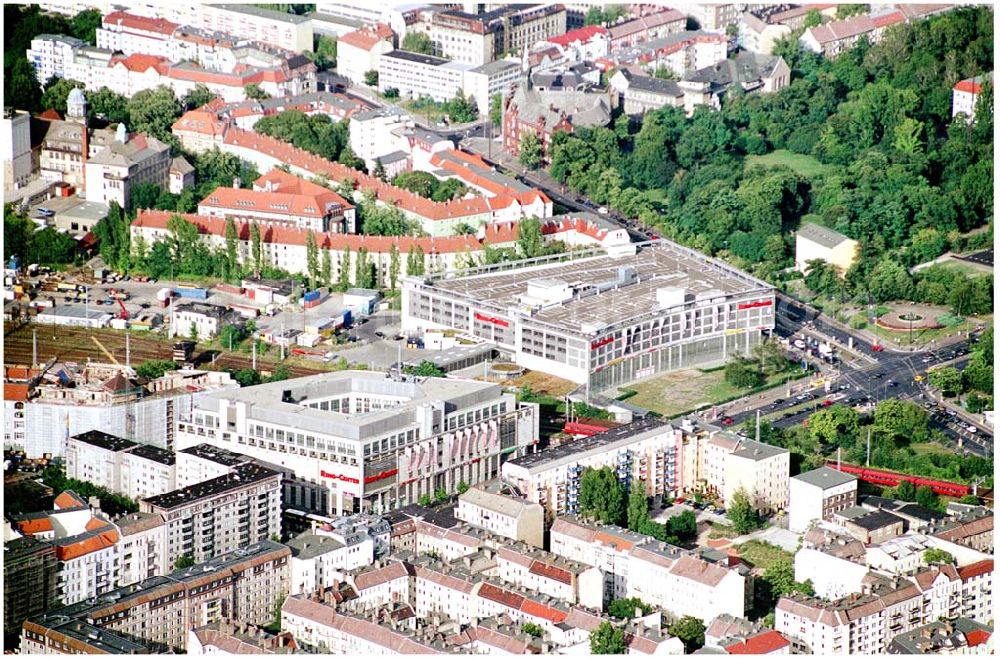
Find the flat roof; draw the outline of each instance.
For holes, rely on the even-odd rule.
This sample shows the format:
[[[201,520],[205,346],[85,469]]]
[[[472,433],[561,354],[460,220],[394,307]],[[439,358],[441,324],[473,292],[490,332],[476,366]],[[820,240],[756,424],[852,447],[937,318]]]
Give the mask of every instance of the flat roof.
[[[851,523],[870,531],[884,528],[899,523],[905,523],[904,519],[892,513],[879,510],[850,520]]]
[[[252,458],[243,454],[237,453],[224,448],[217,447],[206,443],[203,443],[180,451],[180,453],[188,454],[214,462],[221,465],[230,467],[246,463],[251,462]]]
[[[658,312],[657,289],[678,288],[684,291],[686,304],[695,301],[698,295],[727,296],[744,295],[754,293],[773,294],[772,286],[733,267],[668,241],[659,240],[636,245],[637,253],[633,255],[613,256],[606,253],[569,260],[550,260],[534,266],[532,260],[506,263],[503,270],[456,276],[423,279],[431,288],[463,297],[476,304],[488,305],[504,313],[513,313],[571,332],[594,333],[623,320]],[[533,313],[519,299],[526,294],[529,282],[543,278],[560,280],[576,288],[578,292],[570,300],[541,308]],[[635,282],[616,286],[611,285],[619,278],[620,268],[631,268],[636,274]],[[593,293],[594,287],[606,287],[597,294]]]
[[[214,6],[224,10],[253,15],[258,17],[285,22],[296,24],[304,23],[311,20],[309,16],[301,16],[285,12],[281,12],[262,8],[251,5],[227,4],[219,4]]]
[[[822,246],[829,248],[833,248],[848,240],[848,237],[832,229],[813,223],[808,223],[801,226],[797,234],[798,235]]]
[[[743,439],[740,443],[738,448],[733,452],[734,456],[757,461],[763,460],[775,457],[782,454],[790,454],[789,450],[787,449],[747,439]]]
[[[124,451],[134,447],[138,447],[141,445],[136,442],[109,434],[99,430],[91,430],[72,436],[71,438],[81,442],[107,450],[115,452]]]
[[[618,448],[626,446],[645,437],[663,432],[670,427],[669,423],[657,417],[645,417],[637,421],[581,439],[510,460],[509,463],[526,469],[534,473],[566,464],[575,463],[591,455],[610,452]]]
[[[109,209],[108,205],[101,202],[89,201],[84,201],[68,207],[61,211],[57,211],[57,217],[68,217],[74,219],[85,219],[98,221],[107,217]]]
[[[95,305],[96,308],[90,308],[85,304],[59,304],[51,308],[45,309],[38,315],[60,317],[86,319],[90,320],[113,316],[113,314],[104,311]]]
[[[201,396],[196,404],[199,409],[218,413],[220,400],[247,403],[246,419],[293,427],[300,430],[358,440],[416,424],[415,411],[418,405],[438,401],[445,402],[447,412],[496,399],[502,394],[501,385],[467,379],[406,377],[394,380],[384,373],[347,370],[211,393]],[[308,403],[350,393],[360,393],[399,398],[399,404],[359,414],[347,414],[310,407]]]
[[[855,482],[858,480],[856,476],[824,466],[808,472],[805,472],[793,477],[794,479],[825,490],[851,482]]]
[[[160,508],[169,509],[190,504],[196,501],[245,487],[251,484],[279,475],[281,473],[255,463],[250,463],[237,466],[232,473],[228,474],[166,493],[143,499],[146,504]]]
[[[195,313],[215,318],[220,320],[229,310],[224,306],[206,303],[194,302],[188,303],[180,304],[176,305],[176,312],[182,312]]]
[[[471,357],[488,356],[498,349],[492,342],[472,345],[457,345],[451,348],[444,349],[427,355],[404,362],[404,367],[418,367],[423,361],[428,361],[439,367],[443,368]]]
[[[442,58],[430,55],[397,49],[382,55],[383,58],[389,58],[405,60],[417,63],[433,66],[441,66],[449,63],[449,60]]]
[[[130,454],[168,466],[174,465],[176,460],[174,452],[151,445],[142,444],[129,452]]]
[[[334,551],[345,548],[344,544],[332,537],[310,533],[304,533],[285,543],[287,546],[291,548],[293,557],[306,560]]]

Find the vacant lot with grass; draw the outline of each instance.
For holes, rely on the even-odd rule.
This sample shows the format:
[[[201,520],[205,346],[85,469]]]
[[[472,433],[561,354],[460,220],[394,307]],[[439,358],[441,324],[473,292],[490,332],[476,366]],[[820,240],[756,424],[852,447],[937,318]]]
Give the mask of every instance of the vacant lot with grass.
[[[665,417],[675,417],[709,405],[724,403],[746,394],[747,390],[741,390],[725,382],[723,368],[708,371],[694,369],[677,371],[647,380],[626,388],[638,392],[627,399],[630,404],[636,405],[658,413]],[[766,383],[769,388],[784,383],[787,378],[797,378],[797,371],[792,373],[771,376]]]
[[[814,178],[830,172],[835,168],[831,166],[822,164],[814,157],[810,155],[797,154],[787,150],[777,150],[769,154],[758,156],[748,156],[745,161],[745,167],[757,165],[785,165],[801,176],[809,178]]]
[[[778,561],[785,560],[791,563],[794,558],[791,553],[775,545],[768,543],[755,540],[751,540],[735,547],[742,559],[755,568],[766,569]]]

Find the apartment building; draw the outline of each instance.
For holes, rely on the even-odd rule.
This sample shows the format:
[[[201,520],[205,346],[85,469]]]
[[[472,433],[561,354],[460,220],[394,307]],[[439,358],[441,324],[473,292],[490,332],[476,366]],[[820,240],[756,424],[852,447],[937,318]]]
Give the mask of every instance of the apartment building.
[[[396,89],[405,98],[417,98],[428,97],[439,102],[449,101],[462,90],[465,71],[472,68],[471,64],[448,60],[443,58],[400,50],[393,50],[381,56],[379,64],[379,91],[383,93],[388,89]]]
[[[278,598],[288,592],[290,549],[275,542],[265,540],[191,567],[120,588],[94,601],[57,609],[30,618],[23,624],[20,651],[31,654],[100,653],[124,654],[181,652],[185,650],[190,630],[225,619],[236,619],[244,623],[265,624],[270,622]]]
[[[345,371],[306,378],[249,387],[203,402],[179,427],[181,449],[200,442],[235,450],[289,469],[298,477],[325,486],[337,513],[389,510],[441,489],[453,492],[460,480],[472,485],[498,475],[502,456],[522,452],[537,439],[537,411],[533,405],[520,406],[497,385],[472,381],[431,378],[388,379],[381,373]]]
[[[394,37],[392,29],[387,25],[376,23],[344,35],[337,40],[337,71],[355,85],[365,85],[365,74],[372,70],[378,72],[380,81],[382,77],[381,58],[394,50]]]
[[[374,544],[373,539],[364,532],[356,532],[346,535],[345,542],[325,534],[304,533],[284,544],[292,549],[291,588],[290,595],[303,594],[307,596],[339,585],[343,572],[372,564],[375,559]]]
[[[429,22],[429,34],[434,44],[435,54],[461,63],[479,66],[493,61],[507,54],[519,54],[527,47],[566,32],[566,10],[561,4],[529,4],[521,5],[500,6],[485,12],[474,13],[453,9],[429,12],[425,22]]]
[[[804,546],[794,554],[795,580],[801,582],[810,581],[817,596],[828,599],[837,599],[861,593],[870,570],[866,563],[863,543],[853,541],[857,547],[843,539],[836,539],[817,546]],[[860,547],[860,555],[856,553]]]
[[[570,604],[576,604],[597,610],[602,609],[605,577],[597,567],[566,559],[555,554],[519,543],[500,546],[496,551],[495,558],[497,575],[501,580],[518,587],[556,598]]]
[[[835,513],[857,504],[857,480],[855,476],[826,467],[820,468],[800,474],[789,480],[789,530],[798,533],[804,532],[816,520],[831,521]]]
[[[133,499],[157,495],[173,490],[176,484],[173,453],[155,446],[141,444],[97,430],[91,430],[68,438],[65,455],[66,477],[90,482]]]
[[[645,419],[583,439],[509,461],[502,466],[502,478],[525,494],[526,500],[543,506],[550,520],[563,513],[576,513],[580,479],[585,470],[611,467],[625,487],[644,482],[647,496],[656,496],[675,492],[677,483],[676,470],[679,444],[673,427],[653,418]]]
[[[725,458],[725,477],[723,494],[726,505],[731,504],[737,492],[744,491],[757,510],[767,513],[783,510],[788,507],[789,495],[790,452],[786,449],[750,440],[744,440]]]
[[[603,599],[605,603],[627,597],[629,582],[630,553],[633,547],[649,542],[651,538],[613,526],[591,524],[572,515],[560,515],[554,522],[550,530],[550,549],[552,553],[581,563],[599,568],[605,575]]]
[[[222,654],[227,655],[266,654],[279,654],[296,653],[302,649],[293,636],[287,632],[281,632],[275,635],[270,634],[257,625],[236,621],[221,620],[188,631],[186,654],[191,655]]]
[[[281,473],[257,464],[247,464],[236,467],[232,473],[140,501],[140,512],[156,513],[162,515],[166,522],[167,548],[167,563],[172,565],[180,556],[191,556],[197,563],[281,534],[281,505],[282,477]]]
[[[890,579],[873,575],[865,592],[836,600],[824,600],[799,594],[782,597],[776,607],[775,628],[792,642],[793,651],[820,654],[882,654],[893,638],[939,618],[967,617],[980,622],[987,622],[990,616],[988,604],[991,596],[993,563],[991,559],[957,570],[949,565],[921,569],[911,576]]]
[[[210,340],[216,337],[224,326],[233,322],[239,315],[220,305],[190,302],[184,304],[172,305],[171,311],[172,317],[170,332],[172,336],[192,337],[198,340]]]
[[[32,39],[30,48],[26,52],[27,59],[34,66],[37,79],[40,85],[45,86],[52,77],[67,78],[66,63],[72,61],[74,51],[79,48],[86,47],[87,43],[77,38],[63,35],[41,34]]]
[[[768,19],[762,18],[746,11],[739,20],[737,37],[740,47],[752,53],[771,54],[777,41],[788,36],[794,28],[788,25],[773,21],[773,16]]]
[[[27,618],[50,610],[58,600],[58,578],[59,562],[56,556],[56,547],[51,543],[28,535],[4,542],[3,561],[4,593],[4,632],[17,630]]]
[[[982,507],[977,507],[967,510],[960,510],[953,513],[947,520],[927,527],[925,532],[936,537],[981,551],[991,551],[993,547],[993,537],[994,519],[992,510]]]
[[[551,36],[544,43],[554,45],[562,52],[565,59],[572,62],[587,61],[593,61],[608,55],[611,49],[609,29],[599,26],[587,26],[568,31],[564,34]]]
[[[866,561],[871,568],[885,574],[893,574],[900,575],[912,572],[925,565],[924,553],[932,548],[948,552],[954,558],[954,564],[959,568],[978,563],[991,558],[989,554],[935,537],[919,533],[909,533],[902,536],[892,538],[881,543],[866,548]]]
[[[716,3],[692,3],[685,6],[689,16],[695,20],[701,29],[716,32],[724,32],[729,25],[737,25],[742,11],[753,11],[767,5],[751,5]]]
[[[126,56],[138,53],[170,59],[174,55],[171,38],[175,31],[180,26],[163,18],[151,18],[118,10],[103,16],[101,27],[96,30],[96,47],[116,51],[120,51]]]
[[[30,118],[28,113],[11,108],[4,108],[2,119],[0,119],[0,134],[3,138],[0,142],[0,157],[2,157],[4,169],[4,189],[8,191],[23,187],[29,180],[37,168],[37,164],[31,147]]]
[[[627,115],[633,116],[642,115],[646,112],[667,106],[674,107],[684,107],[684,93],[676,82],[636,73],[628,68],[622,68],[609,79],[609,88],[612,92],[615,105],[622,108]]]
[[[804,48],[830,59],[837,57],[843,52],[850,49],[861,39],[866,39],[873,44],[878,43],[887,27],[905,22],[906,18],[902,12],[892,11],[886,14],[857,15],[806,29],[799,40]]]
[[[115,131],[108,129],[93,129],[88,126],[87,113],[87,102],[81,89],[70,90],[67,100],[66,121],[52,120],[47,122],[39,154],[39,165],[41,177],[48,182],[64,182],[83,189],[86,184],[84,165],[87,161],[115,140]]]
[[[918,655],[967,654],[993,654],[993,648],[990,641],[993,631],[991,627],[967,618],[958,618],[954,620],[935,621],[894,637],[887,649],[887,654]]]
[[[836,231],[813,223],[806,223],[796,233],[796,269],[801,272],[806,273],[809,267],[808,262],[814,260],[820,260],[835,266],[841,274],[845,273],[853,264],[857,258],[860,243]]]
[[[464,493],[460,494],[455,513],[456,518],[474,526],[482,528],[494,534],[540,548],[544,546],[544,510],[540,504],[525,499],[516,495],[512,488],[499,481],[490,481],[470,488]]]
[[[222,4],[218,5],[205,5],[198,14],[201,21],[199,27],[205,30],[227,33],[241,38],[272,45],[288,51],[299,53],[313,50],[313,32],[311,20],[307,17],[284,12],[261,8],[250,5]]]
[[[609,44],[612,51],[630,47],[656,39],[659,39],[683,32],[686,28],[687,19],[681,12],[674,9],[664,9],[664,10],[611,26],[608,30]]]
[[[466,98],[475,102],[481,117],[486,117],[490,110],[490,105],[494,96],[499,95],[503,98],[520,84],[525,79],[525,72],[520,62],[508,60],[497,60],[463,71],[463,78],[462,89]]]
[[[121,566],[118,582],[119,587],[145,580],[152,577],[167,574],[173,567],[167,563],[166,526],[162,515],[151,513],[131,513],[115,519],[114,524],[120,535]]]
[[[370,171],[374,169],[376,161],[395,159],[403,147],[395,131],[412,127],[412,120],[404,111],[391,107],[384,107],[355,113],[349,119],[349,146],[358,157],[364,160]],[[449,139],[448,146],[452,144]]]
[[[603,127],[611,123],[610,99],[606,93],[593,93],[585,91],[542,90],[531,87],[526,81],[517,87],[513,94],[504,98],[503,111],[502,135],[504,149],[513,156],[519,155],[521,141],[526,132],[535,133],[542,145],[542,156],[547,162],[548,148],[555,133],[560,132],[572,133],[576,127]]]
[[[977,104],[983,89],[987,85],[992,85],[993,79],[993,71],[987,73],[962,80],[955,84],[952,95],[952,118],[961,114],[971,124],[975,119]]]

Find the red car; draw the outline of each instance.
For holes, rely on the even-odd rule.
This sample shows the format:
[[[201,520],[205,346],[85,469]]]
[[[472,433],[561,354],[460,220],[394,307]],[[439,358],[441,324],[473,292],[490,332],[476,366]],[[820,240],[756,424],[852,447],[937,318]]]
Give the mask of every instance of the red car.
[[[875,352],[880,352],[884,351],[884,346],[883,346],[879,344],[873,344],[872,347],[872,351]]]
[[[721,422],[723,426],[729,426],[733,425],[734,421],[735,420],[731,417],[727,416],[727,417],[722,417]]]
[[[822,407],[829,407],[833,405],[833,401],[828,399],[826,399],[821,402]]]

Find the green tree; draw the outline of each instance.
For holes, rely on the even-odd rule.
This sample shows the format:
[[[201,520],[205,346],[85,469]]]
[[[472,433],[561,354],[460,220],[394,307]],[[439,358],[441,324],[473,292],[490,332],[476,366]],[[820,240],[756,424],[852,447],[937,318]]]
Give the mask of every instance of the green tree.
[[[370,87],[377,87],[378,83],[379,76],[378,71],[374,70],[369,70],[364,73],[364,84]]]
[[[422,248],[413,244],[408,252],[406,274],[409,276],[419,276],[424,274],[425,266]]]
[[[255,370],[251,368],[245,368],[233,372],[233,378],[239,383],[241,387],[253,386],[261,383],[261,378],[259,373]]]
[[[127,129],[133,133],[145,133],[152,137],[171,145],[179,145],[178,139],[171,132],[172,123],[181,115],[182,107],[171,88],[161,85],[154,89],[141,90],[129,99]]]
[[[418,499],[418,504],[425,507],[428,507],[434,502],[429,494],[423,494]]]
[[[685,652],[689,654],[704,646],[705,639],[704,637],[705,627],[702,621],[692,616],[684,616],[667,628],[669,634],[678,638],[684,643]]]
[[[667,532],[679,540],[689,540],[697,536],[697,520],[695,514],[690,510],[684,510],[680,514],[672,516],[668,521],[667,526]]]
[[[74,80],[63,78],[53,77],[47,82],[43,93],[41,97],[41,104],[43,108],[50,108],[54,109],[62,115],[65,115],[67,111],[67,98],[72,89],[77,88],[83,89],[85,87],[84,83]]]
[[[950,398],[955,396],[962,392],[962,374],[955,367],[943,367],[928,372],[928,378],[931,385],[939,390],[944,397]]]
[[[525,131],[521,137],[519,147],[519,160],[520,164],[529,169],[533,170],[539,167],[542,161],[542,144],[536,133],[529,131]]]
[[[636,597],[613,600],[608,606],[607,610],[608,614],[615,618],[626,619],[637,617],[636,611],[638,610],[642,617],[652,612],[653,607]]]
[[[397,187],[405,189],[426,198],[431,198],[432,194],[437,188],[439,183],[436,177],[428,172],[420,171],[411,171],[399,174],[393,179],[392,184]]]
[[[25,57],[19,57],[14,63],[9,76],[5,76],[9,88],[5,94],[5,104],[19,109],[34,110],[39,107],[42,96],[42,91],[33,65]]]
[[[544,634],[544,630],[540,625],[530,622],[526,622],[522,624],[521,628],[524,633],[534,638],[542,638]]]
[[[183,97],[182,102],[185,109],[190,110],[201,107],[218,97],[215,93],[210,90],[203,84],[199,83]]]
[[[969,505],[979,506],[981,502],[978,496],[969,494],[971,495],[965,495],[959,499],[959,503]]]
[[[835,266],[820,259],[808,261],[805,279],[806,286],[815,293],[820,294],[831,294],[838,290],[839,284],[839,277]]]
[[[139,364],[135,369],[137,376],[152,380],[162,377],[168,371],[175,370],[178,368],[176,363],[170,360],[148,360]]]
[[[760,519],[757,511],[750,501],[749,497],[743,489],[739,489],[735,493],[726,513],[728,518],[732,523],[733,528],[738,534],[742,535],[754,530],[760,526]]]
[[[320,70],[325,70],[335,68],[337,59],[337,40],[335,37],[323,35],[316,35],[314,47],[315,59],[314,61]]]
[[[955,557],[945,550],[937,548],[931,548],[924,551],[923,557],[924,563],[928,565],[941,564],[949,564],[954,565],[956,561]]]
[[[67,234],[58,231],[52,227],[47,227],[39,231],[34,232],[31,236],[27,253],[27,259],[28,263],[51,264],[64,264],[73,262],[78,254],[78,247],[74,238]]]
[[[502,122],[503,110],[503,96],[499,93],[491,95],[490,104],[490,110],[489,114],[491,123],[495,126],[500,126]]]
[[[941,506],[940,497],[928,486],[919,486],[916,491],[916,503],[927,508],[938,510]]]
[[[611,468],[604,467],[600,469],[587,468],[583,473],[580,480],[579,507],[581,515],[593,518],[608,524],[619,525],[627,521],[625,494],[624,490]]]
[[[416,30],[409,30],[401,43],[401,50],[428,55],[434,55],[434,45],[429,35],[424,32]]]
[[[459,495],[463,494],[468,491],[469,485],[463,480],[461,480],[456,487],[456,490]]]
[[[199,338],[198,329],[196,323],[192,321],[189,328],[188,338],[193,341],[197,342]]]
[[[541,221],[537,218],[533,217],[521,220],[517,225],[518,231],[517,246],[523,258],[533,258],[544,254],[544,238],[541,229]]]
[[[423,360],[417,367],[407,367],[404,371],[410,374],[425,377],[443,377],[446,375],[444,371],[437,366],[432,361]]]
[[[180,570],[185,569],[191,567],[195,564],[194,558],[189,554],[185,554],[178,557],[175,561],[173,566],[175,570]]]
[[[243,341],[247,338],[248,334],[243,326],[236,324],[228,324],[223,327],[219,334],[219,342],[222,347],[228,350],[232,351],[237,349]]]
[[[591,654],[598,655],[622,655],[626,653],[627,648],[623,631],[619,628],[614,626],[608,621],[603,621],[590,633],[589,640]]]
[[[271,98],[270,94],[261,89],[257,83],[250,83],[244,87],[245,96],[249,99],[260,100]]]
[[[822,16],[819,11],[815,9],[811,9],[806,14],[803,26],[808,29],[822,24]]]
[[[128,121],[128,99],[123,96],[112,91],[105,86],[95,92],[91,91],[85,92],[85,96],[88,102],[88,117],[91,121],[96,118],[100,118],[110,123],[115,124]]]
[[[772,374],[780,373],[786,370],[789,364],[789,360],[784,347],[776,340],[772,338],[767,338],[758,343],[752,350],[752,355],[758,362],[761,368],[765,373]]]
[[[251,223],[250,230],[251,256],[253,263],[254,277],[260,277],[263,267],[263,254],[261,233],[258,225],[255,221]]]
[[[921,136],[924,130],[923,123],[911,118],[906,118],[895,127],[893,147],[902,153],[909,155],[913,155],[922,149],[923,143]]]
[[[373,265],[369,259],[367,250],[364,248],[360,248],[355,259],[355,285],[361,288],[374,288]]]
[[[736,353],[727,363],[724,370],[725,381],[732,386],[743,389],[752,388],[760,384],[762,380],[762,373],[759,365],[756,360],[750,359]]]
[[[448,501],[449,495],[446,490],[440,488],[435,491],[435,495],[434,497],[436,502],[441,503]]]
[[[628,497],[627,510],[627,528],[634,531],[639,531],[645,523],[649,521],[648,508],[648,502],[645,493],[645,481],[640,480],[632,484]]]
[[[452,178],[439,183],[431,195],[432,201],[440,202],[444,202],[463,197],[468,191],[468,187],[463,184],[460,180]]]
[[[225,227],[226,261],[227,275],[229,279],[234,279],[239,275],[238,252],[239,240],[235,223],[232,217],[227,217]]]
[[[319,258],[318,249],[314,232],[308,229],[306,237],[306,263],[310,290],[316,289],[316,283],[320,276],[319,267]]]
[[[809,431],[813,438],[821,442],[846,448],[850,448],[858,437],[859,415],[854,409],[845,405],[836,404],[815,413],[809,418]]]
[[[96,46],[96,30],[102,25],[102,15],[100,11],[95,9],[87,9],[76,14],[71,21],[71,31],[73,36],[87,42],[92,46]]]
[[[346,290],[350,288],[351,280],[350,274],[351,260],[351,252],[350,247],[345,245],[341,258],[339,266],[339,274],[338,285],[342,291]]]
[[[902,501],[912,502],[916,500],[916,489],[912,482],[908,480],[902,480],[894,489],[894,497]]]
[[[322,259],[320,271],[320,278],[323,284],[328,287],[332,285],[332,258],[329,249],[324,249],[322,253]]]
[[[390,248],[390,260],[388,272],[390,290],[395,291],[399,280],[400,270],[400,256],[397,244],[394,242]]]
[[[884,433],[892,439],[900,438],[910,442],[921,442],[926,440],[928,435],[928,413],[922,407],[915,403],[896,399],[888,399],[877,403],[874,418],[874,429]]]
[[[868,5],[864,4],[841,4],[837,6],[836,17],[838,20],[850,17],[851,16],[864,13],[868,10]]]
[[[13,204],[4,204],[4,260],[8,261],[12,256],[17,256],[22,264],[31,263],[27,259],[27,253],[35,226],[27,217],[15,211]]]

